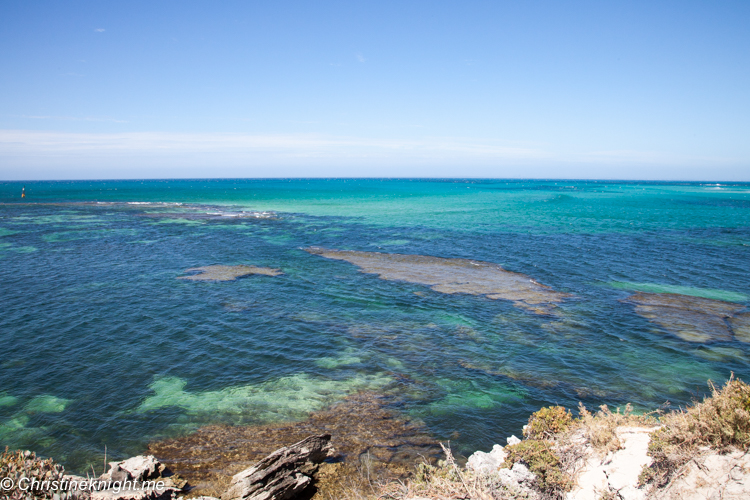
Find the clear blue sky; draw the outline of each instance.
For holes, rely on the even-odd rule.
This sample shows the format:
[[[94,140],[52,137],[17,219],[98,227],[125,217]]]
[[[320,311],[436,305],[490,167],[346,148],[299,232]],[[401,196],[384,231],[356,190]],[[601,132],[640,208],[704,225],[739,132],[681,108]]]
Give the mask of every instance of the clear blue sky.
[[[1,0],[0,5],[0,179],[44,179],[186,177],[415,176],[750,180],[750,1],[407,1],[148,1],[39,1]]]

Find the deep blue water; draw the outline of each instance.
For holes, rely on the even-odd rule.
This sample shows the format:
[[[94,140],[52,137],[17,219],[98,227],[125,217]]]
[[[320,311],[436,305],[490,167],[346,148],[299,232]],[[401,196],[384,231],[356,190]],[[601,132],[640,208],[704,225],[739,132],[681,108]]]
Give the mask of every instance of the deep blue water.
[[[102,456],[105,444],[111,457],[140,453],[151,439],[183,434],[211,422],[245,424],[298,419],[361,388],[398,393],[404,398],[400,410],[422,419],[436,438],[447,439],[462,453],[489,447],[520,431],[529,414],[544,405],[632,405],[648,411],[666,402],[683,405],[706,390],[706,380],[724,381],[731,373],[750,380],[750,345],[737,341],[700,344],[684,341],[635,313],[633,306],[619,301],[635,290],[680,292],[750,305],[750,184],[468,180],[299,180],[215,180],[26,182],[27,198],[20,199],[22,183],[0,184],[0,444],[33,449],[79,469]],[[327,260],[301,250],[309,246],[467,258],[497,263],[575,297],[563,303],[558,316],[536,316],[507,302],[466,295],[445,295],[420,285],[382,280],[342,261]],[[282,277],[251,276],[231,282],[193,282],[175,279],[188,268],[214,264],[248,264],[282,269]],[[274,211],[273,218],[185,218],[167,213],[236,213],[242,211]]]

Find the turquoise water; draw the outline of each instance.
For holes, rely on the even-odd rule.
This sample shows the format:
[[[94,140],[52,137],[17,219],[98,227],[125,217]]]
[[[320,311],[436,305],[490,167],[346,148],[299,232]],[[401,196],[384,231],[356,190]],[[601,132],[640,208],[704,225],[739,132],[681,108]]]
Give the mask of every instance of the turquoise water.
[[[469,453],[519,433],[529,413],[544,405],[621,405],[631,401],[639,409],[653,409],[667,401],[677,406],[704,392],[707,380],[723,381],[731,372],[750,381],[750,346],[736,341],[701,345],[681,340],[636,314],[632,305],[619,302],[633,291],[682,293],[750,305],[750,184],[455,180],[300,180],[47,181],[25,183],[27,198],[20,200],[21,183],[0,183],[0,442],[50,455],[79,470],[102,456],[105,444],[110,458],[136,454],[151,440],[180,435],[212,422],[248,424],[299,419],[355,391],[368,389],[399,394],[398,410],[422,419],[436,438],[449,439],[459,452]],[[473,296],[440,294],[420,285],[380,280],[343,261],[327,260],[303,251],[308,246],[466,258],[497,263],[575,297],[562,303],[558,316],[540,316],[518,309],[508,302]],[[282,277],[252,276],[231,282],[193,282],[176,279],[185,269],[214,264],[245,264],[281,268]],[[274,217],[221,217],[242,211],[275,212]]]

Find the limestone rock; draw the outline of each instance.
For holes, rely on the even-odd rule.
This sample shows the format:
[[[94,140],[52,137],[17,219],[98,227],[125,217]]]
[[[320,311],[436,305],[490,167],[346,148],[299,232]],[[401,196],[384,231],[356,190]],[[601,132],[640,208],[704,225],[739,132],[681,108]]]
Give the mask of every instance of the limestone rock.
[[[504,468],[499,470],[498,473],[501,482],[505,485],[512,488],[515,487],[524,490],[531,490],[533,483],[537,476],[529,470],[524,463],[516,462],[511,469]]]
[[[90,500],[174,500],[177,496],[177,490],[168,487],[158,488],[147,488],[143,489],[135,487],[126,489],[110,488],[91,492]]]
[[[177,493],[183,490],[187,485],[186,481],[178,476],[172,475],[168,468],[152,455],[141,455],[118,462],[109,462],[110,470],[100,477],[98,486],[90,492],[90,500],[166,500],[176,498]]]
[[[598,500],[606,494],[617,492],[622,500],[641,500],[646,498],[646,491],[638,486],[638,478],[644,465],[650,465],[651,459],[647,454],[651,434],[657,427],[650,428],[642,427],[618,427],[616,432],[622,448],[604,457],[598,456],[590,450],[578,474],[576,486],[566,496],[567,500]]]
[[[255,465],[233,476],[229,489],[221,496],[221,500],[285,500],[293,498],[307,488],[312,482],[312,475],[316,471],[317,465],[333,454],[333,449],[330,443],[331,434],[324,434],[319,436],[312,436],[290,446],[279,449],[263,459]]]
[[[149,479],[160,477],[167,467],[162,464],[152,455],[141,455],[118,462],[109,462],[110,470],[100,479],[114,481],[136,481],[140,482]]]
[[[507,446],[511,446],[517,444],[521,442],[521,439],[520,439],[514,435],[513,435],[507,438]]]
[[[480,451],[476,452],[470,456],[467,463],[467,467],[479,473],[489,473],[497,471],[502,465],[507,455],[502,446],[495,444],[491,451],[487,453]]]
[[[698,500],[711,499],[738,500],[750,498],[750,454],[740,451],[736,451],[725,455],[713,454],[692,459],[666,487],[652,492],[650,497],[657,500]]]

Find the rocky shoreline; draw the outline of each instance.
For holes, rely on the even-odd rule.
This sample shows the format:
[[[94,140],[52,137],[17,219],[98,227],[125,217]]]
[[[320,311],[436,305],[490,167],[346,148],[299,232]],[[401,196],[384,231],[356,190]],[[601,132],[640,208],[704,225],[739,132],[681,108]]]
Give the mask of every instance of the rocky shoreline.
[[[545,407],[532,415],[523,430],[523,440],[512,435],[505,446],[495,445],[490,452],[476,451],[463,467],[456,463],[450,449],[441,444],[443,460],[431,459],[430,452],[437,447],[421,427],[396,417],[372,394],[357,395],[312,417],[305,423],[264,428],[247,427],[234,434],[234,444],[222,439],[216,429],[152,446],[156,455],[144,455],[109,463],[109,471],[97,477],[71,476],[51,460],[37,459],[32,452],[5,452],[0,459],[0,497],[4,500],[173,500],[186,497],[208,500],[373,499],[412,500],[467,499],[488,500],[512,499],[621,500],[736,499],[750,498],[750,386],[732,377],[721,390],[710,384],[712,395],[684,409],[657,416],[632,414],[629,408],[612,412],[605,405],[594,415],[581,405],[575,418],[565,407]],[[247,441],[266,439],[266,447],[279,436],[308,436],[263,456],[241,444],[243,433]],[[410,466],[394,466],[401,459]],[[191,450],[186,456],[174,452]]]
[[[621,448],[603,455],[579,432],[571,438],[576,457],[573,476],[575,480],[574,486],[563,495],[550,495],[538,490],[538,476],[521,461],[507,467],[508,447],[520,444],[522,440],[514,436],[509,437],[506,447],[495,445],[490,452],[477,451],[469,457],[465,469],[456,469],[463,480],[476,484],[482,481],[492,481],[498,496],[472,495],[471,487],[466,486],[466,495],[401,496],[397,493],[373,498],[397,498],[401,500],[433,500],[453,498],[488,498],[529,499],[562,498],[569,500],[595,500],[602,499],[643,500],[648,498],[669,500],[714,498],[741,499],[750,496],[750,454],[746,451],[736,451],[726,454],[708,452],[694,458],[675,479],[659,489],[638,482],[643,466],[650,466],[651,458],[647,455],[650,435],[661,426],[642,427],[620,426],[614,429]],[[48,472],[38,483],[26,482],[26,487],[36,484],[38,488],[27,488],[25,494],[4,494],[0,498],[16,499],[47,498],[54,500],[175,500],[186,496],[198,500],[276,500],[326,498],[353,498],[343,490],[338,496],[320,495],[321,464],[337,455],[329,434],[307,438],[290,446],[281,448],[249,467],[232,476],[226,490],[218,497],[194,494],[195,488],[152,455],[141,455],[117,462],[109,462],[109,471],[96,478],[68,475],[58,477],[60,487],[53,491],[44,487],[43,481],[54,481]],[[25,458],[35,459],[31,452],[25,452]],[[453,461],[448,449],[448,462]]]

